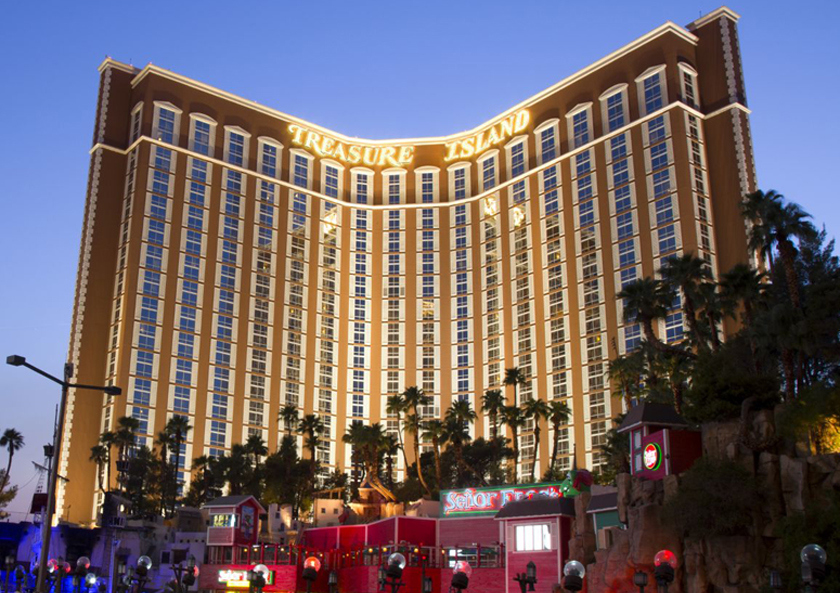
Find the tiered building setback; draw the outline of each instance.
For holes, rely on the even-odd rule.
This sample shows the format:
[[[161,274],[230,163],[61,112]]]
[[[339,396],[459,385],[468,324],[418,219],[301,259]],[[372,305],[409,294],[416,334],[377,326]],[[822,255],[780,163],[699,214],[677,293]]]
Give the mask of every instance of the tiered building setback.
[[[475,129],[445,137],[374,141],[351,138],[152,65],[139,69],[108,59],[102,64],[70,348],[78,382],[121,385],[124,395],[114,398],[71,392],[59,470],[72,480],[59,486],[58,511],[64,519],[84,523],[96,516],[96,465],[88,461],[90,446],[124,414],[138,418],[147,446],[172,415],[187,415],[193,428],[181,454],[182,478],[188,483],[191,458],[222,454],[256,432],[275,450],[286,428],[277,416],[286,403],[320,416],[328,428],[316,451],[324,471],[350,470],[350,451],[340,438],[352,421],[381,422],[390,432],[399,429],[386,408],[387,397],[415,384],[435,399],[423,415],[439,417],[455,399],[467,399],[479,413],[473,437],[489,435],[489,419],[479,411],[482,393],[502,386],[505,368],[518,367],[531,379],[515,397],[566,401],[574,415],[558,436],[562,468],[569,468],[576,450],[579,464],[597,470],[604,436],[623,404],[605,376],[609,359],[633,349],[641,338],[639,325],[625,322],[615,294],[635,279],[654,275],[664,258],[694,251],[716,274],[748,258],[744,224],[737,209],[741,196],[755,188],[755,176],[735,14],[724,7],[682,28],[669,22]],[[531,425],[520,434],[520,476],[526,476],[535,457],[539,476],[549,462],[553,431],[546,426],[537,453]],[[681,340],[684,322],[677,306],[657,330],[669,342]]]

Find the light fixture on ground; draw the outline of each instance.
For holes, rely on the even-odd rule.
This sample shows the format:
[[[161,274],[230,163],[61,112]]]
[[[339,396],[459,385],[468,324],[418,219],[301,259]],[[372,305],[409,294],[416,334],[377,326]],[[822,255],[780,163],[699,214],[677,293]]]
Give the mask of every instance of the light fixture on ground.
[[[73,591],[80,590],[83,582],[88,573],[88,569],[90,568],[90,559],[85,556],[80,556],[77,561],[75,570],[73,572]]]
[[[402,574],[407,562],[405,556],[398,552],[389,555],[384,571],[384,577],[381,582],[383,586],[387,584],[390,588],[391,593],[395,593],[405,584],[401,580]]]
[[[459,593],[466,589],[467,589],[472,572],[472,568],[468,562],[460,560],[455,563],[452,577],[450,585],[450,593],[458,592]]]
[[[536,566],[533,561],[529,561],[526,567],[525,573],[517,573],[513,580],[519,583],[521,593],[526,593],[526,591],[535,591],[535,584],[537,583]]]
[[[817,544],[810,544],[803,547],[800,554],[801,564],[801,575],[803,583],[814,591],[826,577],[826,567],[827,555],[824,549]]]
[[[675,580],[675,570],[677,566],[677,559],[674,553],[666,549],[660,551],[655,555],[654,560],[655,568],[654,575],[660,592],[668,593],[668,586]]]
[[[68,362],[64,366],[64,380],[60,379],[27,362],[24,356],[11,355],[7,357],[7,364],[14,366],[23,366],[43,376],[60,385],[62,389],[59,411],[58,424],[54,434],[53,451],[57,451],[62,441],[69,388],[103,391],[110,396],[116,396],[121,395],[121,388],[114,386],[96,386],[72,383],[70,381],[74,371],[73,364]],[[47,498],[47,507],[42,530],[41,550],[46,551],[50,550],[50,544],[52,521],[55,510],[56,483],[57,479],[58,465],[57,460],[51,460],[50,465]],[[36,591],[45,591],[44,584],[47,575],[47,553],[41,555],[36,584]]]
[[[16,591],[22,592],[25,591],[26,585],[27,571],[21,565],[17,565],[14,570],[15,578]]]
[[[639,586],[639,593],[644,593],[645,588],[648,584],[649,581],[648,574],[642,571],[637,571],[634,575],[633,579],[634,585]]]
[[[563,587],[567,590],[573,592],[580,591],[583,587],[583,579],[585,575],[585,568],[583,564],[575,560],[570,560],[564,567],[563,572],[564,576],[563,581]]]
[[[263,564],[257,564],[250,570],[248,575],[249,585],[249,591],[252,592],[261,593],[268,581],[270,574],[270,572],[267,566]],[[307,591],[310,590],[308,586]]]
[[[186,567],[181,563],[170,565],[175,577],[165,586],[164,593],[183,593],[188,590],[194,584],[199,573],[195,557],[191,554],[188,558]]]
[[[96,585],[98,578],[96,574],[91,572],[89,572],[85,575],[84,580],[85,590],[88,591]]]
[[[329,593],[337,593],[338,587],[338,573],[334,570],[330,571],[328,579]]]
[[[312,585],[317,578],[317,574],[321,567],[321,562],[316,556],[309,556],[304,562],[304,568],[302,573],[302,577],[306,582],[306,589],[307,593],[310,593]]]

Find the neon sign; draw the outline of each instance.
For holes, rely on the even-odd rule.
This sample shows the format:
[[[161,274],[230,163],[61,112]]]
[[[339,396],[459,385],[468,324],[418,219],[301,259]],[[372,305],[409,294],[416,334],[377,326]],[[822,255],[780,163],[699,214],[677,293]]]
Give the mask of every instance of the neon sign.
[[[526,110],[521,110],[506,118],[497,124],[465,139],[445,144],[446,154],[444,160],[448,162],[455,159],[466,158],[480,154],[489,148],[500,143],[527,128],[530,121],[530,113]]]
[[[469,488],[461,490],[444,491],[441,498],[442,510],[445,517],[468,515],[494,514],[509,502],[517,500],[530,499],[537,495],[559,498],[563,497],[559,482],[549,484],[540,484],[517,487],[487,488],[477,489]]]
[[[332,158],[350,164],[357,164],[362,163],[368,166],[381,166],[388,165],[398,167],[406,166],[412,162],[414,154],[414,146],[386,146],[380,147],[351,144],[345,143],[321,133],[313,131],[295,124],[290,124],[288,130],[292,135],[291,142],[306,149],[310,149],[322,157]]]
[[[223,569],[218,571],[218,582],[232,588],[250,588],[250,583],[247,570]],[[273,584],[274,571],[269,571],[266,580],[266,584]]]
[[[660,445],[657,443],[650,443],[644,448],[643,459],[645,468],[652,471],[658,470],[660,468],[662,460],[662,453]]]

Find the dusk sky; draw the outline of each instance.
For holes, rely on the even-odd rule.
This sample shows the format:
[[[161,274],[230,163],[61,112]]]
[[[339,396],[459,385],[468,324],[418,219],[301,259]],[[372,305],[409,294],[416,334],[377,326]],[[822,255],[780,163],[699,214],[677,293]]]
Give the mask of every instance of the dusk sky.
[[[99,74],[96,68],[106,56],[141,67],[148,62],[348,135],[374,139],[445,135],[474,127],[670,20],[682,26],[718,7],[717,3],[613,0],[606,2],[524,1],[434,2],[333,2],[12,2],[5,5],[0,34],[0,110],[4,115],[0,152],[2,269],[3,284],[0,311],[0,355],[18,354],[58,376],[67,353]],[[742,16],[739,27],[759,186],[778,190],[801,205],[834,237],[840,230],[840,204],[827,174],[840,166],[835,149],[840,129],[831,101],[840,94],[840,2],[732,1],[728,6]],[[27,370],[1,364],[0,369],[0,431],[13,426],[25,435],[26,447],[14,457],[12,480],[22,491],[9,508],[13,520],[22,520],[38,478],[31,461],[43,462],[42,445],[50,441],[59,387]],[[80,393],[99,405],[99,393]],[[6,467],[7,453],[1,451],[0,467]]]

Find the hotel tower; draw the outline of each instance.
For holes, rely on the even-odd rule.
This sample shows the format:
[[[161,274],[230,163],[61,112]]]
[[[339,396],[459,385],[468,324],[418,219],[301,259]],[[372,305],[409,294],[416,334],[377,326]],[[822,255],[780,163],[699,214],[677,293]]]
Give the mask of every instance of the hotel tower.
[[[705,260],[715,275],[748,258],[739,200],[756,185],[735,12],[722,8],[684,27],[667,23],[472,130],[443,137],[372,141],[349,137],[153,65],[137,68],[108,59],[101,66],[69,355],[80,383],[119,385],[124,395],[112,398],[71,391],[58,471],[72,480],[58,489],[58,516],[82,524],[97,516],[96,465],[87,459],[99,435],[125,414],[139,419],[141,438],[149,447],[172,415],[186,415],[193,428],[181,456],[183,480],[189,482],[190,460],[201,455],[221,455],[256,432],[275,450],[285,429],[278,412],[287,403],[320,416],[328,429],[316,448],[324,471],[349,470],[350,451],[341,438],[352,421],[377,422],[396,433],[396,419],[386,411],[386,398],[416,384],[434,398],[422,415],[439,418],[454,400],[468,400],[479,413],[472,436],[488,436],[490,420],[479,411],[482,393],[502,386],[505,369],[518,367],[530,380],[516,392],[506,388],[509,405],[531,398],[566,401],[574,415],[558,434],[561,468],[569,468],[576,450],[578,465],[598,469],[605,434],[624,404],[605,375],[609,360],[634,348],[641,341],[639,324],[625,322],[616,293],[629,282],[655,274],[666,257],[692,252]],[[547,466],[555,433],[547,426],[536,452],[532,425],[520,433],[520,476],[527,476],[534,458],[539,476]],[[685,324],[677,305],[657,328],[661,339],[680,341]]]

